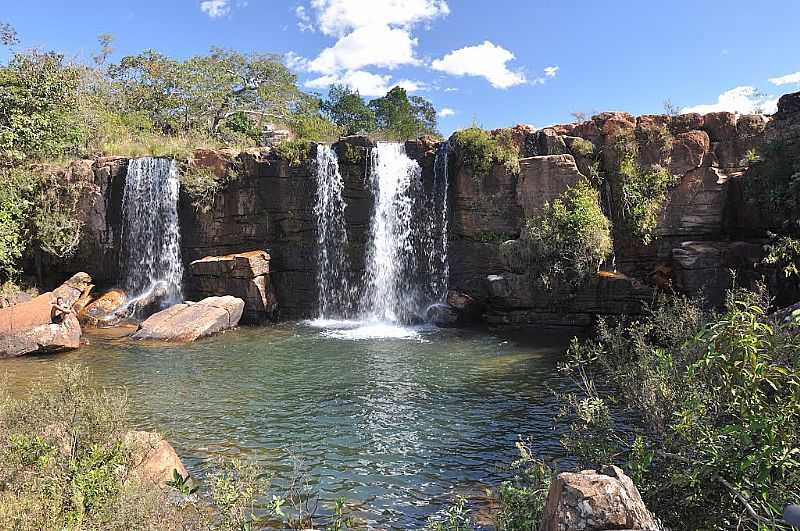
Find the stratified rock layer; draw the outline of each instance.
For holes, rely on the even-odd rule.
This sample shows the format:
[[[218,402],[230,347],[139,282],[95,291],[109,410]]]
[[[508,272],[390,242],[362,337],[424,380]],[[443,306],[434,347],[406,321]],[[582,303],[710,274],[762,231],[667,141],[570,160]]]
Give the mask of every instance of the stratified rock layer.
[[[230,296],[223,297],[210,297],[198,302],[188,302],[172,306],[151,316],[142,323],[139,330],[131,337],[138,339],[186,342],[213,335],[237,326],[244,310],[244,300]]]

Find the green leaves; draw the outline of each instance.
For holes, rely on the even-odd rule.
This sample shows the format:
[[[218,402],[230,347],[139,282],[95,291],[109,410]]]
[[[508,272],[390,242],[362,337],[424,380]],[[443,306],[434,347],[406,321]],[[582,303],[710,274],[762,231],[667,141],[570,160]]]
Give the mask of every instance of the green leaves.
[[[199,485],[197,485],[188,473],[185,477],[180,474],[177,469],[173,469],[173,479],[166,482],[166,485],[172,487],[181,494],[187,496],[194,494],[199,489]]]

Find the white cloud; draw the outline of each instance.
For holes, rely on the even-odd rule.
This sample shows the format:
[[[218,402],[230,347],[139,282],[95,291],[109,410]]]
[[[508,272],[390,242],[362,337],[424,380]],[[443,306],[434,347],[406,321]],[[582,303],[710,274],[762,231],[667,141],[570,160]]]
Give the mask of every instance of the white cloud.
[[[459,90],[458,88],[452,87],[446,87],[445,89],[444,87],[444,92],[458,92]]]
[[[424,89],[424,83],[407,79],[391,82],[391,76],[376,74],[361,70],[354,70],[339,74],[328,74],[309,81],[304,84],[308,87],[313,88],[324,89],[333,84],[340,84],[345,85],[354,90],[358,90],[361,95],[367,97],[378,97],[383,96],[392,88],[396,86],[401,86],[408,92],[413,92]]]
[[[404,29],[391,28],[385,25],[372,25],[359,28],[338,40],[334,46],[325,49],[314,59],[309,64],[309,70],[325,74],[331,74],[339,71],[356,70],[366,66],[377,66],[391,69],[403,65],[415,65],[419,63],[414,54],[414,49],[417,43],[417,39],[411,37],[410,32]]]
[[[218,18],[227,15],[230,11],[230,6],[227,0],[205,0],[200,3],[201,11],[205,12],[210,18]]]
[[[549,66],[544,68],[544,72],[547,77],[555,77],[560,67],[556,66]]]
[[[299,19],[297,25],[301,32],[307,32],[305,31],[314,32],[315,30],[314,26],[312,23],[310,17],[306,11],[305,6],[300,5],[295,8],[295,16]]]
[[[753,86],[739,86],[724,92],[718,96],[717,103],[709,104],[704,104],[687,107],[681,109],[681,113],[689,113],[693,112],[702,114],[725,111],[746,114],[757,112],[763,112],[769,114],[776,112],[777,108],[777,99],[770,96],[761,94]]]
[[[773,78],[769,78],[769,82],[775,85],[779,86],[789,84],[800,84],[800,71],[797,72],[778,77]]]
[[[446,16],[450,11],[446,0],[311,0],[311,6],[316,11],[320,30],[327,35],[338,37],[342,37],[355,29],[370,25],[382,25],[397,26],[407,28],[419,23],[431,20],[439,16]]]
[[[288,51],[284,56],[284,61],[287,67],[292,70],[299,71],[306,71],[308,68],[308,59],[292,51]]]
[[[454,75],[462,76],[466,75],[484,77],[496,88],[506,89],[527,82],[523,73],[513,71],[508,68],[507,63],[515,58],[513,53],[487,40],[479,45],[465,47],[451,52],[439,59],[434,60],[431,65],[433,69]]]
[[[437,112],[438,116],[443,118],[446,117],[451,116],[455,114],[454,110],[450,108],[442,108]]]

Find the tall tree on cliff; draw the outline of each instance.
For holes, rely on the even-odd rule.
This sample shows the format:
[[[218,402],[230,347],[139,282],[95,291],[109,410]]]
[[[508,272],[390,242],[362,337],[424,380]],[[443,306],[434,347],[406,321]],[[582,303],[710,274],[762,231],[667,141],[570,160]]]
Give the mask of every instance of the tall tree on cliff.
[[[344,134],[349,135],[360,133],[371,133],[377,128],[375,112],[366,104],[357,90],[353,90],[343,85],[331,85],[327,99],[322,104],[322,110],[335,124],[341,128]]]
[[[384,97],[373,100],[369,103],[369,108],[375,113],[378,128],[384,131],[389,137],[399,140],[414,138],[427,134],[438,135],[437,128],[436,110],[430,102],[418,96],[408,97],[405,89],[398,86],[391,89]]]

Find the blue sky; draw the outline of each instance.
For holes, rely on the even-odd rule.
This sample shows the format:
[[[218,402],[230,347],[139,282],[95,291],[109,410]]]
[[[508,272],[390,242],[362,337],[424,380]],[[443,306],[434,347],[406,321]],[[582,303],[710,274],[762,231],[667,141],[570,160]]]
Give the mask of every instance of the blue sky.
[[[475,122],[488,129],[522,123],[540,126],[573,120],[570,113],[621,110],[637,114],[662,112],[664,99],[693,111],[773,109],[777,95],[800,90],[800,29],[796,0],[758,2],[734,0],[607,1],[441,0],[113,0],[0,0],[0,19],[16,26],[24,46],[59,50],[77,58],[88,58],[96,49],[96,35],[110,32],[116,37],[114,59],[149,48],[180,58],[206,52],[213,45],[245,51],[274,52],[286,56],[306,90],[325,93],[328,82],[346,82],[372,97],[397,83],[432,101],[440,113],[440,129],[446,134]]]

